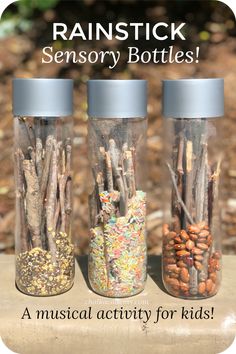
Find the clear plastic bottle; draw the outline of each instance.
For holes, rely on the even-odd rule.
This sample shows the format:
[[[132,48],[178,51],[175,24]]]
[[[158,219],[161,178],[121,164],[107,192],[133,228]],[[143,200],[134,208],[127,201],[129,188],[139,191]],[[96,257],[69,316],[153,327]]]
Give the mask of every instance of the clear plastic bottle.
[[[222,152],[219,148],[220,138],[217,129],[219,117],[224,115],[224,86],[223,79],[189,79],[185,80],[163,80],[163,107],[165,131],[164,176],[164,214],[163,237],[163,280],[165,287],[169,293],[177,297],[197,299],[210,297],[218,291],[221,278],[221,234],[218,201],[220,171],[221,171]]]
[[[125,297],[135,295],[143,290],[146,279],[146,231],[145,220],[146,214],[145,167],[146,127],[147,92],[147,84],[145,80],[89,80],[88,85],[89,142],[89,151],[93,181],[93,189],[89,198],[90,220],[91,225],[90,232],[89,275],[89,279],[92,289],[99,294],[111,297]]]
[[[72,195],[72,140],[73,136],[72,99],[73,81],[61,79],[13,79],[14,145],[16,200],[16,222],[15,239],[16,261],[16,285],[24,293],[37,296],[47,296],[63,293],[72,287],[74,276],[74,262],[73,245],[71,239]]]

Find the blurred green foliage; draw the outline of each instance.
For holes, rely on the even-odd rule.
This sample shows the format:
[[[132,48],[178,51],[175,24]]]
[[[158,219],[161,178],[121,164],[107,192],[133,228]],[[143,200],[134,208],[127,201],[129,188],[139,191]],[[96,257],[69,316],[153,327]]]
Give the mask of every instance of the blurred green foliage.
[[[44,11],[48,9],[53,8],[56,6],[59,1],[60,0],[19,0],[16,4],[18,8],[20,14],[27,17],[31,15],[34,10]]]

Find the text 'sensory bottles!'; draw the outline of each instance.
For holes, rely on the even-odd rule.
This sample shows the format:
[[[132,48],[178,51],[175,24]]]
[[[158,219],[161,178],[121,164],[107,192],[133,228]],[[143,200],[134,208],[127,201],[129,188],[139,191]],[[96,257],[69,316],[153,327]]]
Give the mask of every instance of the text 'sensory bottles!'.
[[[134,295],[143,290],[146,278],[146,229],[145,225],[146,211],[146,194],[144,190],[145,180],[145,160],[147,97],[147,84],[145,80],[89,80],[88,85],[89,144],[89,150],[93,182],[93,189],[91,193],[89,202],[91,227],[90,229],[89,278],[91,286],[96,293],[111,297],[124,297]]]
[[[13,79],[14,142],[16,197],[16,285],[23,292],[30,295],[43,296],[61,294],[73,286],[74,272],[74,262],[73,245],[71,239],[71,227],[72,205],[71,199],[72,185],[72,168],[71,164],[73,123],[71,115],[73,106],[72,101],[73,81],[61,79]]]
[[[163,80],[163,108],[165,131],[165,148],[164,159],[165,165],[164,206],[163,245],[163,282],[169,293],[175,296],[194,299],[210,297],[218,291],[220,285],[221,271],[221,235],[218,204],[218,191],[222,157],[222,151],[218,149],[220,139],[216,129],[220,118],[224,113],[224,84],[223,79],[187,79],[185,80]]]

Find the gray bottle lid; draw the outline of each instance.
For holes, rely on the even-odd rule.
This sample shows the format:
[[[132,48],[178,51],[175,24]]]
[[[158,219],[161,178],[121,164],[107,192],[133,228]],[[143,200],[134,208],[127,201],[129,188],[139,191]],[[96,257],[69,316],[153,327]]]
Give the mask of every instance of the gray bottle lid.
[[[88,91],[88,115],[92,118],[126,118],[145,117],[147,114],[147,80],[89,80],[87,85]]]
[[[163,85],[162,100],[163,116],[171,118],[210,118],[224,116],[224,81],[221,77],[216,79],[191,79],[169,80],[162,80]]]
[[[17,78],[13,80],[13,116],[18,116],[50,117],[58,117],[71,115],[73,111],[73,80],[67,79],[58,79],[42,78],[24,79]]]

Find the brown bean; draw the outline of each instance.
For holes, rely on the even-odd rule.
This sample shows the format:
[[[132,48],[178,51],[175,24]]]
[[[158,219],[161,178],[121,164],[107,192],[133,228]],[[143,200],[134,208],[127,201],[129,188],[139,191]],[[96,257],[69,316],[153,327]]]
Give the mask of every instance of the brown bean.
[[[181,230],[180,235],[180,237],[183,239],[181,240],[187,241],[189,238],[189,236],[185,230]]]
[[[186,263],[182,260],[180,260],[177,262],[177,266],[181,268],[185,267],[186,268],[187,267]]]
[[[184,283],[188,283],[190,279],[189,273],[187,268],[181,268],[180,274],[180,278]]]
[[[175,250],[184,250],[185,248],[185,244],[175,244],[174,246]]]
[[[164,249],[164,253],[163,251],[165,257],[169,257],[170,258],[175,256],[175,251],[174,250],[170,251],[165,251]]]
[[[205,230],[201,230],[199,234],[199,237],[207,237],[209,235],[209,231]]]
[[[176,233],[172,231],[170,231],[166,236],[167,239],[170,240],[175,238],[176,237]]]
[[[179,274],[173,273],[175,272],[171,272],[167,274],[172,278],[174,278],[178,279],[179,278]]]
[[[181,238],[178,236],[174,238],[175,243],[182,243],[183,242]]]
[[[200,282],[198,285],[198,293],[202,295],[203,294],[205,293],[206,289],[206,283],[204,282]]]
[[[190,225],[189,224],[188,229],[190,232],[191,233],[197,233],[197,235],[200,231],[200,228],[195,224],[196,225],[192,224],[194,225]]]
[[[203,267],[202,263],[198,261],[196,261],[195,260],[194,265],[197,270],[201,270]]]
[[[167,235],[169,232],[169,225],[167,224],[163,224],[162,229],[163,235],[166,236],[167,236]]]
[[[191,251],[195,245],[195,244],[192,240],[188,240],[186,243],[186,249],[190,250]]]
[[[216,263],[215,267],[218,272],[220,269],[220,263],[218,259],[216,262]]]
[[[212,237],[210,234],[207,238],[207,244],[210,246],[212,243]]]
[[[215,295],[217,291],[217,285],[213,283],[212,287],[210,291],[208,293],[210,296]]]
[[[165,268],[166,271],[169,272],[173,272],[177,274],[181,273],[180,272],[180,268],[179,267],[178,268],[176,264],[168,264]]]
[[[185,250],[179,250],[181,251],[177,251],[176,254],[178,257],[183,257],[191,255],[189,254],[191,253]]]
[[[204,257],[201,255],[194,255],[194,259],[197,261],[201,261],[199,262],[203,261]]]
[[[199,243],[197,243],[197,248],[198,248],[205,251],[209,248],[208,247],[206,244],[202,243],[197,242]]]
[[[186,263],[188,267],[192,267],[193,266],[193,262],[194,262],[192,257],[190,256],[185,256],[187,257],[183,257],[185,258],[183,259],[185,263]]]
[[[219,260],[215,259],[211,257],[209,261],[209,272],[214,272],[215,270],[219,271],[220,269],[220,265]]]
[[[179,288],[179,281],[177,279],[171,278],[167,278],[166,281],[172,288],[173,286],[173,289],[178,290]]]
[[[200,249],[196,247],[195,246],[192,250],[192,253],[195,255],[199,255],[203,254],[203,250]]]
[[[189,291],[189,284],[185,283],[187,282],[180,281],[179,283],[180,285],[180,289],[182,292],[186,292]]]
[[[213,273],[210,273],[209,277],[215,284],[217,280],[217,276],[216,272],[211,272]]]
[[[201,230],[206,227],[206,225],[205,221],[202,221],[197,224],[197,225]]]
[[[190,233],[189,236],[192,241],[194,241],[198,240],[198,236],[195,234]]]
[[[212,257],[217,259],[221,259],[221,253],[219,251],[215,251],[212,256]]]
[[[211,292],[213,285],[213,281],[212,280],[208,278],[206,281],[206,289],[208,293]]]
[[[201,243],[207,244],[205,243],[209,242],[207,240],[207,238],[198,238],[198,242]]]
[[[168,244],[165,246],[165,249],[168,251],[170,251],[174,249],[174,245]]]
[[[164,257],[164,263],[167,264],[175,264],[176,262],[175,258],[173,257]]]

